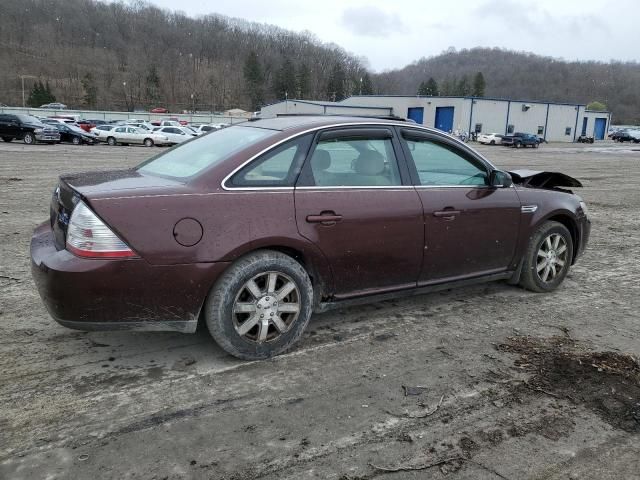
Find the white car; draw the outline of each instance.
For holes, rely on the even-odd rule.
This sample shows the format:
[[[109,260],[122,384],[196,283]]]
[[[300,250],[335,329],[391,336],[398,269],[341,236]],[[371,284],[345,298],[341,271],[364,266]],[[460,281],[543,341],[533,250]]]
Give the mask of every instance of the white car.
[[[202,124],[197,127],[192,127],[195,131],[197,135],[202,135],[211,131],[217,130],[221,128],[215,125]]]
[[[155,128],[153,125],[147,122],[141,121],[143,122],[135,122],[129,121],[126,124],[127,126],[131,126],[136,128],[140,128],[144,130],[151,131]]]
[[[495,133],[490,133],[486,134],[479,134],[477,138],[477,141],[482,144],[497,145],[501,144],[502,140],[502,135]]]
[[[116,127],[104,133],[103,135],[106,139],[107,144],[113,146],[119,144],[127,145],[132,144],[141,144],[148,147],[156,145],[167,145],[172,143],[168,137],[163,134],[144,130],[129,126],[116,126]]]
[[[181,143],[188,140],[198,136],[193,130],[180,126],[166,126],[162,127],[156,127],[153,132],[166,136],[169,140],[170,143],[176,144]]]

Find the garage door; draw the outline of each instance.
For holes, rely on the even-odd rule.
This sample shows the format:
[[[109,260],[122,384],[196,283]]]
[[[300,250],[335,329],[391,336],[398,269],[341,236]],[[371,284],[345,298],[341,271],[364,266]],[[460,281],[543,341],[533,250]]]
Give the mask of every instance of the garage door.
[[[606,126],[607,122],[607,118],[596,118],[595,121],[594,136],[595,140],[603,140],[605,137]]]
[[[446,132],[451,132],[453,129],[454,107],[436,107],[435,121],[434,123],[436,128]]]

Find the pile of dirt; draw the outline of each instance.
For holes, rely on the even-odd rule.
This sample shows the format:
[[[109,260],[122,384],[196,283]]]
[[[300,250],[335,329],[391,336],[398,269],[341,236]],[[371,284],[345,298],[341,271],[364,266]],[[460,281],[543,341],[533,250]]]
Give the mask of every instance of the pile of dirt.
[[[575,403],[582,404],[597,414],[612,426],[630,432],[640,432],[640,364],[633,356],[614,352],[597,352],[591,351],[570,338],[562,337],[541,338],[525,337],[509,337],[505,343],[496,346],[499,351],[519,354],[519,359],[514,363],[517,367],[532,372],[533,376],[525,383],[528,389],[541,392],[559,398],[566,398]]]

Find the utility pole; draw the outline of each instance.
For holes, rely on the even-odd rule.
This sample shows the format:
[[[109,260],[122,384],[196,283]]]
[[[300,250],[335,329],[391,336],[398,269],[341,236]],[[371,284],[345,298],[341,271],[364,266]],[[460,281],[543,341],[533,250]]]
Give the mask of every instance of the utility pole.
[[[25,86],[24,79],[27,78],[37,78],[36,76],[30,75],[20,75],[21,80],[22,84],[22,107],[24,108],[26,107],[25,92]]]

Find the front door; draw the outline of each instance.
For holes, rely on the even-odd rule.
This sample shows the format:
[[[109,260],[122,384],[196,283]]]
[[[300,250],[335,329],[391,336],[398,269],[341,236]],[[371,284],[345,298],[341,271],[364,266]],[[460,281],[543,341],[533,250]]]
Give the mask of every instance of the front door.
[[[424,238],[421,201],[410,182],[405,163],[399,162],[400,145],[392,129],[388,127],[351,127],[331,130],[318,134],[295,189],[296,222],[300,233],[318,246],[329,262],[333,273],[335,296],[339,298],[381,291],[415,287],[421,267]]]
[[[433,135],[406,129],[402,133],[404,147],[416,186],[424,207],[425,247],[424,263],[418,283],[426,284],[500,272],[514,267],[514,259],[521,213],[520,201],[514,188],[497,188],[488,186],[490,166],[454,141]]]

